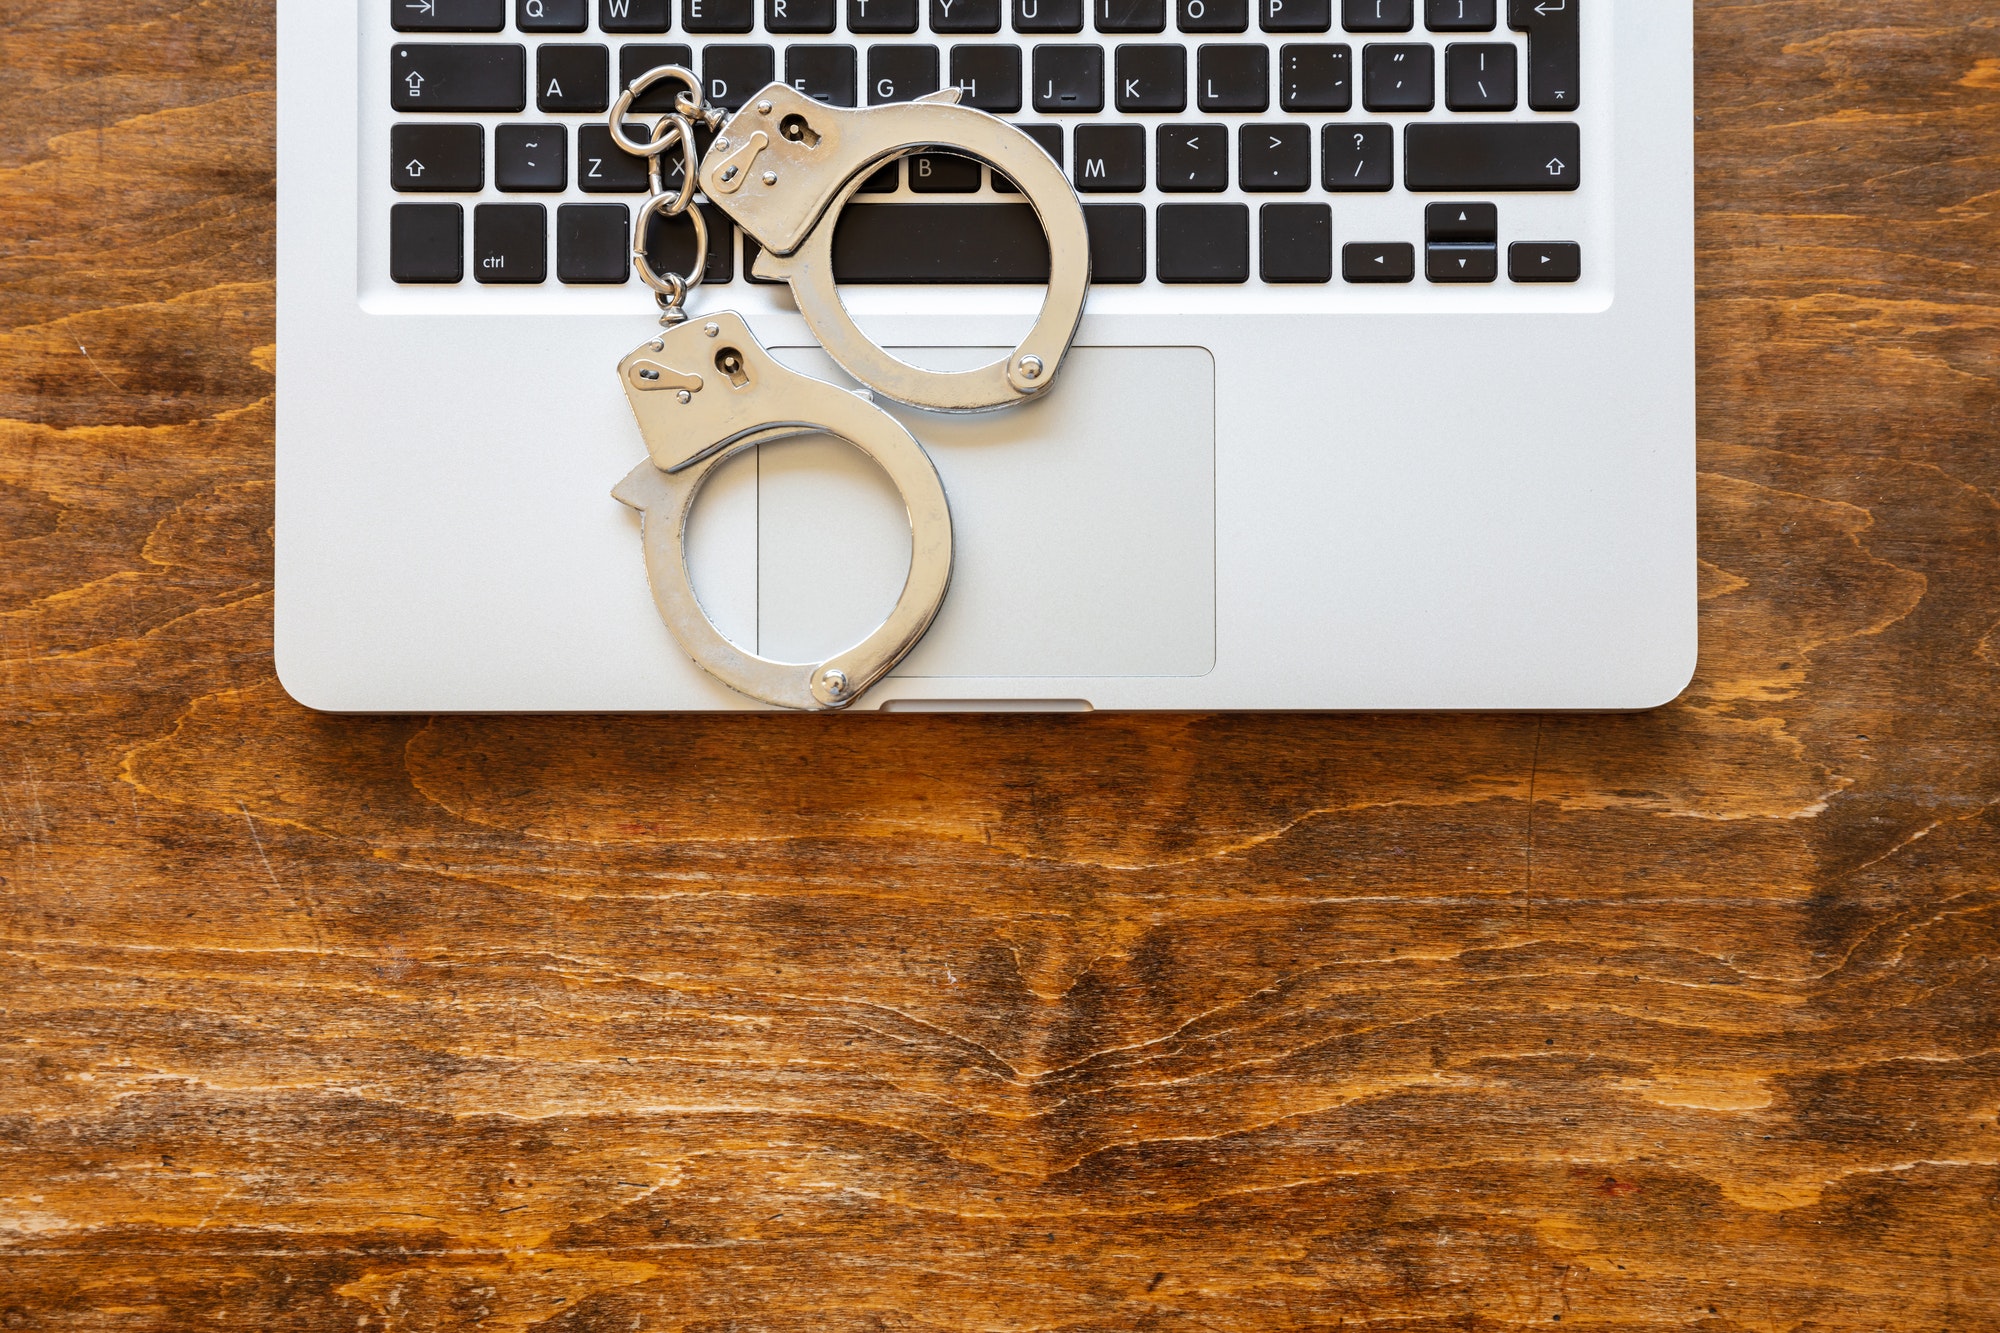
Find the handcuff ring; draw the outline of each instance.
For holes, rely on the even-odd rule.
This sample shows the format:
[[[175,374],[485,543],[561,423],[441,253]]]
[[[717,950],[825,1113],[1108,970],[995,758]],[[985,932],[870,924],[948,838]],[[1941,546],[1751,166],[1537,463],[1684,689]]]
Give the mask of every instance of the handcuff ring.
[[[719,312],[697,324],[679,323],[624,358],[618,370],[650,453],[612,492],[617,499],[640,511],[647,572],[656,608],[671,633],[701,668],[740,693],[783,707],[820,711],[844,709],[904,658],[929,629],[948,592],[953,562],[953,530],[949,503],[934,464],[909,431],[867,397],[792,370],[773,359],[736,312]],[[757,444],[814,432],[836,436],[863,451],[881,467],[902,497],[911,530],[911,563],[903,590],[884,623],[858,643],[816,664],[785,663],[761,657],[733,644],[715,627],[694,591],[685,547],[688,523],[700,489],[726,459]]]
[[[1067,177],[1039,144],[1002,119],[958,104],[958,89],[948,89],[911,102],[851,110],[828,106],[781,82],[766,86],[723,125],[701,166],[701,192],[760,244],[750,275],[789,283],[802,318],[833,360],[867,387],[903,404],[940,412],[983,412],[1031,400],[1051,386],[1080,324],[1090,284],[1089,233],[1080,202]],[[928,149],[948,150],[983,161],[1013,182],[1039,218],[1049,247],[1050,271],[1044,303],[1030,332],[1006,358],[977,369],[953,372],[928,371],[892,356],[863,332],[841,300],[833,273],[832,246],[840,212],[870,174],[885,161]]]

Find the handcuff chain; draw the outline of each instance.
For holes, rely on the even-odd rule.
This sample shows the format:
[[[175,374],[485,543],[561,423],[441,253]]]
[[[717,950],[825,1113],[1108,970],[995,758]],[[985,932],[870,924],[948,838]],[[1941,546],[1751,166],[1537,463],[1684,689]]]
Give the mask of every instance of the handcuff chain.
[[[683,66],[663,65],[649,70],[632,81],[616,101],[608,117],[608,131],[617,148],[648,161],[649,196],[635,219],[631,250],[634,267],[642,281],[654,292],[664,326],[676,325],[688,318],[684,306],[688,292],[701,284],[708,256],[709,238],[705,216],[694,204],[699,164],[695,147],[694,121],[714,130],[727,115],[722,109],[704,105],[700,80]],[[688,274],[658,273],[647,254],[647,239],[653,219],[688,216],[695,232],[695,255]],[[674,111],[661,116],[644,142],[634,139],[625,126],[635,101],[655,84],[670,78],[682,82],[687,90],[676,95]],[[677,192],[666,189],[662,157],[677,147],[681,150],[683,179]]]

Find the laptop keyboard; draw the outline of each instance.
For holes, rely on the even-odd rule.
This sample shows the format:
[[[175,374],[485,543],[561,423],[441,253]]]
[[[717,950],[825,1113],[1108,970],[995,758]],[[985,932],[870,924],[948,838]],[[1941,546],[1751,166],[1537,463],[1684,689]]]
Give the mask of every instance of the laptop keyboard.
[[[1509,197],[1573,194],[1582,182],[1580,0],[373,0],[391,7],[390,77],[388,279],[402,285],[615,285],[631,281],[630,226],[647,187],[646,164],[613,146],[602,120],[620,88],[647,69],[670,62],[698,70],[710,100],[733,110],[777,77],[834,106],[878,105],[957,86],[965,103],[1013,119],[1066,169],[1086,203],[1095,281],[1112,284],[1573,283],[1584,273],[1577,233],[1520,241],[1502,226]],[[837,280],[855,284],[1032,283],[1047,279],[1047,248],[1033,213],[1005,178],[964,157],[932,152],[881,168],[843,215],[833,250]],[[1422,235],[1335,238],[1343,199],[1401,191],[1451,197],[1425,206]],[[708,283],[738,281],[756,248],[711,207]],[[692,259],[691,227],[669,220],[658,225],[647,246],[664,268]],[[640,99],[640,110],[668,110],[669,86]]]

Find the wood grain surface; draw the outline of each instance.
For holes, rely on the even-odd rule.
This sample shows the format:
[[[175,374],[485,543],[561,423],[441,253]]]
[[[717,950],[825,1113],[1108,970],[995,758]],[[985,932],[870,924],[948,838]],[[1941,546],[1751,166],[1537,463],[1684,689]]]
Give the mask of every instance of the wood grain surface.
[[[2000,24],[1989,0],[1701,0],[1699,13],[1703,665],[1684,700],[1646,716],[362,719],[310,715],[283,695],[270,668],[273,19],[268,1],[0,0],[0,1328],[48,1330],[663,1330],[671,1333],[1592,1329],[1981,1331],[2000,1329],[2000,418]]]

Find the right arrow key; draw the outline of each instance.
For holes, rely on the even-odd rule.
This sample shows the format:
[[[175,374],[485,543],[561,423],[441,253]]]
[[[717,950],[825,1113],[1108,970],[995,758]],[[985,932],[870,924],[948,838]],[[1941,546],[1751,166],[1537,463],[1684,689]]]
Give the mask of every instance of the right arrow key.
[[[1528,34],[1528,99],[1530,107],[1539,111],[1574,111],[1580,103],[1580,38],[1578,8],[1582,0],[1509,0],[1509,25],[1514,29]]]
[[[1574,283],[1580,281],[1582,268],[1582,250],[1579,244],[1571,242],[1521,242],[1509,246],[1509,276],[1515,283]]]

